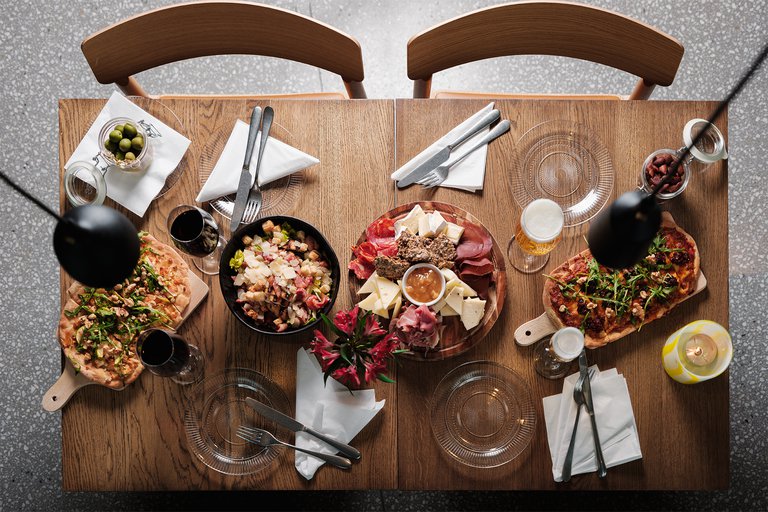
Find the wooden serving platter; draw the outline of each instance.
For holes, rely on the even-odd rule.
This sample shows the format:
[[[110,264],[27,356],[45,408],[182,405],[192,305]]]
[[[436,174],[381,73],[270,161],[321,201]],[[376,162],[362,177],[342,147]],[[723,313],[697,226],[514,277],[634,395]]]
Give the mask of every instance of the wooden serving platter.
[[[517,328],[514,334],[514,338],[517,344],[523,346],[527,346],[531,345],[545,337],[556,332],[557,328],[545,312],[538,317],[523,324]],[[707,279],[700,270],[694,292],[684,298],[682,302],[703,291],[707,285]],[[629,334],[637,331],[631,331]]]
[[[83,387],[99,383],[87,378],[75,370],[71,362],[65,358],[65,363],[61,376],[48,390],[44,395],[42,401],[42,406],[44,410],[51,412],[61,409],[74,394]],[[190,269],[189,274],[191,293],[190,301],[185,310],[179,325],[181,325],[203,301],[209,293],[209,286]],[[125,387],[114,390],[120,392]]]
[[[457,317],[443,318],[444,326],[439,344],[434,349],[425,351],[415,351],[409,354],[403,354],[399,357],[422,361],[439,361],[464,353],[480,342],[489,332],[500,315],[505,301],[507,284],[505,262],[503,253],[488,229],[470,213],[454,205],[439,202],[421,201],[401,205],[385,213],[371,223],[372,224],[382,218],[397,220],[405,216],[418,204],[426,213],[438,211],[447,221],[462,225],[466,222],[471,223],[483,229],[493,242],[490,257],[494,267],[493,282],[489,289],[484,315],[479,325],[467,332]],[[357,304],[363,297],[357,294],[364,282],[356,277],[350,269],[348,282],[352,302]],[[366,233],[363,232],[356,244],[366,241]],[[378,318],[386,323],[386,319]]]

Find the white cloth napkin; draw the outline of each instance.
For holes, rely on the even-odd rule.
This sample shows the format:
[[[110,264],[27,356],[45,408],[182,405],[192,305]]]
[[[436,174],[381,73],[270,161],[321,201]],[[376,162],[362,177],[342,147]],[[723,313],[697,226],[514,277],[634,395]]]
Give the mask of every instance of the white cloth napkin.
[[[230,136],[211,174],[196,198],[196,202],[203,202],[237,192],[247,144],[249,125],[241,120],[237,120]],[[259,171],[258,182],[260,187],[315,164],[320,163],[318,159],[288,145],[270,135],[267,140]],[[259,150],[261,135],[259,130],[252,156],[250,169],[252,182]]]
[[[65,168],[78,161],[92,162],[105,173],[105,180],[107,187],[107,196],[142,218],[150,203],[162,189],[168,176],[175,170],[190,144],[190,140],[149,114],[118,92],[114,92],[66,164]],[[139,123],[151,125],[152,129],[149,134],[151,149],[151,162],[146,169],[134,172],[126,172],[116,168],[108,169],[108,164],[100,157],[99,152],[103,141],[98,140],[99,133],[106,122],[117,117],[125,117],[135,120]]]
[[[475,192],[483,188],[486,165],[487,145],[485,145],[451,168],[447,178],[440,186]],[[494,106],[493,102],[463,122],[394,172],[390,177],[394,180],[399,180],[422,163],[432,157],[467,130],[483,116],[493,110]],[[473,147],[490,131],[490,128],[484,129],[455,149],[450,159],[457,158]]]
[[[335,439],[348,444],[371,420],[384,406],[385,400],[376,402],[374,389],[356,390],[353,394],[344,386],[330,377],[324,386],[322,369],[315,356],[305,349],[298,349],[297,358],[296,420]],[[325,462],[315,457],[297,451],[295,457],[295,466],[298,472],[308,480],[312,479],[316,471]],[[296,434],[296,446],[329,454],[337,454],[335,449],[307,434],[300,432]]]
[[[601,372],[594,366],[596,372],[591,382],[596,421],[603,454],[607,468],[642,458],[635,420],[625,378],[614,369]],[[576,415],[577,407],[573,399],[573,388],[580,374],[576,373],[564,379],[563,393],[544,398],[543,403],[546,427],[553,467],[553,477],[556,482],[562,481],[562,470],[569,444]],[[591,422],[584,406],[582,409],[577,430],[571,475],[597,471]]]

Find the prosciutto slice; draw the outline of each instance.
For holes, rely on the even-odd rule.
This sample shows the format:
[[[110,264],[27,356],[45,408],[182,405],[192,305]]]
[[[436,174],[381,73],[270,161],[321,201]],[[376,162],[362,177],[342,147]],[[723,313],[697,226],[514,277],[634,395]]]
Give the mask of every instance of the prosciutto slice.
[[[424,305],[416,306],[410,304],[397,319],[395,324],[395,328],[402,342],[409,347],[419,347],[434,348],[437,344],[439,339],[438,334],[438,320],[436,314]]]

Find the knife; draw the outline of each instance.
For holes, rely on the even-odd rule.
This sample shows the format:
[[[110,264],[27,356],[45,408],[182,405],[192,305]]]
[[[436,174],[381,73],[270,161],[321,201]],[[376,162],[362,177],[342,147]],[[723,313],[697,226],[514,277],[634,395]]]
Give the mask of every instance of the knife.
[[[317,438],[338,450],[345,455],[355,460],[361,459],[361,453],[353,447],[333,439],[304,425],[292,418],[254,399],[248,397],[245,402],[260,414],[269,419],[270,419],[294,432],[304,432]]]
[[[397,182],[397,188],[403,188],[416,182],[443,163],[448,160],[452,151],[474,135],[500,118],[500,113],[498,109],[494,109],[484,116],[474,125],[456,139],[442,149],[436,154],[418,166]]]
[[[250,170],[250,163],[261,118],[261,107],[255,107],[252,113],[250,123],[245,156],[232,213],[230,228],[232,233],[236,231],[242,220],[252,184]]]
[[[581,377],[584,379],[582,387],[582,392],[585,407],[589,415],[591,422],[593,437],[598,465],[598,476],[603,479],[607,474],[607,468],[604,459],[599,438],[595,416],[593,400],[591,390],[591,385],[588,373],[588,366],[585,349],[579,356],[579,365]]]

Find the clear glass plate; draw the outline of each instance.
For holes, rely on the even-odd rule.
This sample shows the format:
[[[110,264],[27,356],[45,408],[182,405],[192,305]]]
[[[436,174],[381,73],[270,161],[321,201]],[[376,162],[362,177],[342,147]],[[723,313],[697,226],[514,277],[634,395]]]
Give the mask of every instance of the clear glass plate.
[[[516,160],[511,177],[512,191],[516,201],[523,208],[533,200],[544,198],[552,200],[562,207],[565,217],[565,227],[575,226],[588,221],[600,211],[610,198],[615,179],[615,174],[608,151],[599,138],[584,125],[564,120],[553,120],[536,125],[523,135],[517,145]]]
[[[280,454],[274,447],[264,448],[236,437],[236,431],[240,425],[261,428],[275,433],[278,425],[263,417],[246,404],[245,399],[250,397],[291,416],[290,405],[285,393],[272,381],[261,373],[243,368],[231,368],[207,378],[191,389],[185,413],[184,423],[189,448],[200,461],[215,471],[230,475],[246,475],[265,469]]]
[[[513,460],[524,451],[531,442],[535,429],[536,417],[529,387],[515,372],[497,363],[489,361],[476,361],[463,364],[451,371],[439,383],[432,397],[430,411],[432,432],[439,445],[452,457],[463,464],[478,468],[498,467]]]
[[[287,214],[292,210],[298,199],[304,182],[304,171],[299,171],[283,178],[269,183],[261,187],[262,195],[262,205],[258,214],[254,214],[255,204],[251,199],[247,204],[241,223],[246,224],[267,216]],[[231,130],[224,130],[219,132],[203,150],[200,159],[200,187],[208,179],[220,157],[231,134]],[[210,201],[211,207],[226,218],[231,219],[235,198],[235,193]],[[269,135],[291,146],[296,147],[292,134],[277,122],[273,122]]]

